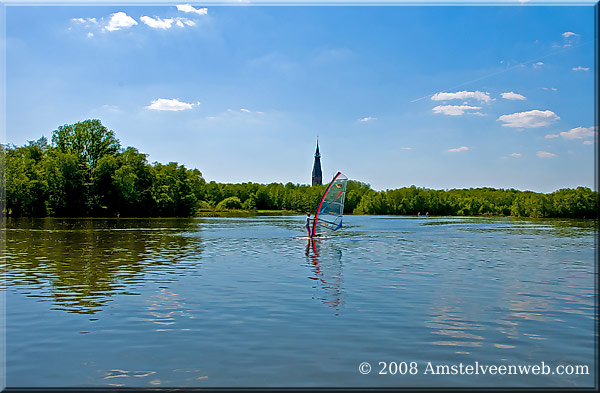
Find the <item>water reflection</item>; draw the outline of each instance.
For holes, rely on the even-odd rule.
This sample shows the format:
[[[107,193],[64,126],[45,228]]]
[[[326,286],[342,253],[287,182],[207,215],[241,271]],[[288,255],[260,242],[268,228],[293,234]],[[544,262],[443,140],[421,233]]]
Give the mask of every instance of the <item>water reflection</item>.
[[[137,219],[8,219],[6,229],[6,279],[9,286],[30,297],[51,298],[57,309],[75,313],[94,314],[101,310],[115,294],[136,294],[135,287],[152,275],[159,275],[162,281],[174,281],[171,274],[181,274],[180,270],[198,266],[204,246],[198,234],[200,221],[191,219],[163,219],[159,220]]]
[[[425,322],[425,326],[432,329],[432,333],[438,335],[441,339],[430,343],[432,345],[456,347],[456,353],[470,354],[466,348],[480,347],[484,341],[483,332],[483,326],[468,317],[459,305],[436,305],[431,312],[431,318]]]
[[[342,253],[340,249],[329,245],[323,247],[320,241],[312,240],[308,239],[305,252],[308,262],[312,269],[314,276],[309,278],[315,281],[323,294],[320,299],[322,303],[335,309],[337,314],[344,303],[344,292],[342,272],[342,262],[341,264]]]
[[[164,331],[175,330],[176,320],[183,318],[194,319],[194,316],[188,305],[186,305],[184,298],[170,290],[163,288],[158,288],[160,289],[147,300],[146,315],[142,319],[156,325],[155,331]],[[184,328],[180,330],[190,330]]]

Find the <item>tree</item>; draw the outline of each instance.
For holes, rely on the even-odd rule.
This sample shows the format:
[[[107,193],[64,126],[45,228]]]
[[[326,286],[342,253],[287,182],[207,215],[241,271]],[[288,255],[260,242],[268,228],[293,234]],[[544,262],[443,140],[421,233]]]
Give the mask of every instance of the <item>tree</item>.
[[[64,125],[53,131],[52,140],[53,144],[64,153],[72,153],[81,157],[84,162],[88,164],[90,168],[94,169],[100,158],[106,155],[114,155],[120,150],[120,144],[113,131],[108,129],[102,125],[100,120],[94,119],[92,120],[87,120],[70,125]]]
[[[234,196],[231,197],[227,198],[220,202],[216,207],[217,210],[240,209],[242,209],[242,205],[241,201],[238,197]]]
[[[66,153],[59,150],[53,149],[45,156],[42,164],[44,173],[48,186],[48,199],[47,201],[50,214],[60,216],[74,216],[87,215],[87,199],[88,195],[86,171],[84,169],[85,164],[81,162],[79,157],[73,153]]]

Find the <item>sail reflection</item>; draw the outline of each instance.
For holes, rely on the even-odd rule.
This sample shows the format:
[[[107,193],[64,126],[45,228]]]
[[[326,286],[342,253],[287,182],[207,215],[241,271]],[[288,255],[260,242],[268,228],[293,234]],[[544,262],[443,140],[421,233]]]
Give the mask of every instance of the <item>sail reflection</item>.
[[[341,250],[328,245],[323,247],[319,241],[309,239],[307,243],[305,253],[308,262],[312,269],[314,276],[309,278],[315,281],[317,286],[323,294],[320,298],[321,302],[326,305],[335,309],[337,313],[344,304],[344,293],[341,258],[342,254]]]
[[[136,285],[141,284],[150,276],[157,275],[163,281],[168,281],[170,275],[199,264],[203,247],[201,239],[198,235],[200,221],[187,219],[164,219],[160,220],[138,219],[8,219],[6,230],[6,283],[29,297],[48,298],[54,302],[54,309],[83,314],[95,314],[103,308],[114,295],[136,294]]]

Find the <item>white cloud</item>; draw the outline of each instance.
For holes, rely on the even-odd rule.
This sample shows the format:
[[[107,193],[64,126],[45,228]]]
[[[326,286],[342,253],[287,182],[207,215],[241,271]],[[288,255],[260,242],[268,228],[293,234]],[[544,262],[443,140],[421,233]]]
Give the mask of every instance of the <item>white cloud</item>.
[[[503,126],[508,127],[530,128],[534,128],[546,126],[560,118],[553,112],[549,110],[544,111],[536,110],[530,110],[532,111],[519,112],[501,116],[496,120],[504,122]]]
[[[584,143],[583,144],[587,145],[591,145],[595,142],[593,141],[587,140],[582,142]]]
[[[527,98],[520,94],[512,92],[503,92],[505,93],[501,93],[502,98],[510,100],[527,100],[525,99]]]
[[[93,33],[89,32],[88,32],[87,36],[89,37],[93,37],[95,35]]]
[[[463,115],[466,110],[472,110],[481,109],[481,107],[472,106],[464,105],[444,105],[442,106],[436,106],[431,110],[435,113],[440,113],[453,116]]]
[[[141,21],[150,27],[160,29],[167,29],[171,28],[174,24],[179,27],[185,27],[185,25],[190,26],[194,26],[196,22],[183,18],[174,18],[162,19],[159,17],[154,18],[146,16],[142,16],[140,19]]]
[[[573,71],[589,71],[590,69],[589,67],[585,67],[580,66],[572,68]]]
[[[181,11],[187,13],[195,13],[201,15],[207,15],[207,8],[201,8],[197,9],[192,6],[189,4],[185,4],[183,5],[176,5],[178,11]]]
[[[543,90],[549,91],[547,90],[557,91],[557,88],[554,87],[550,88],[545,87],[541,87],[542,91]]]
[[[402,147],[399,149],[406,150],[412,150],[412,147]]]
[[[510,155],[510,156],[514,157],[518,157],[517,158],[522,156],[522,154],[520,153],[513,153],[511,154]]]
[[[567,38],[573,36],[578,36],[580,35],[572,32],[565,32],[561,35],[565,38]]]
[[[591,137],[595,136],[594,127],[576,127],[566,132],[562,132],[561,131],[560,136],[566,139],[582,139],[590,137]]]
[[[97,18],[74,18],[71,20],[77,23],[82,24],[88,26],[91,24],[95,24],[97,25],[98,23],[96,19]]]
[[[262,118],[264,118],[265,113],[261,111],[256,111],[245,108],[237,109],[226,108],[228,109],[221,111],[221,112],[211,116],[207,116],[206,119],[211,120],[225,121],[229,121],[258,122]]]
[[[537,157],[542,158],[549,158],[556,157],[556,154],[555,154],[548,152],[543,151],[539,151],[536,153]]]
[[[461,91],[459,92],[451,93],[443,92],[437,93],[432,96],[430,100],[438,101],[442,101],[458,99],[462,100],[469,99],[474,99],[483,102],[488,103],[492,100],[488,92],[474,91]]]
[[[171,28],[173,21],[173,19],[161,19],[160,17],[156,17],[156,19],[151,18],[153,17],[146,16],[142,16],[140,19],[142,22],[150,27],[154,28],[167,29]]]
[[[549,139],[559,138],[558,137],[560,136],[557,134],[548,134],[544,136],[544,138]]]
[[[164,99],[160,98],[160,99],[155,100],[148,106],[146,108],[159,111],[180,111],[192,109],[194,104],[182,102],[176,99]]]
[[[538,69],[542,67],[545,64],[542,62],[538,62],[536,63],[535,63],[531,66],[534,66],[532,67]]]
[[[447,150],[450,152],[456,152],[465,151],[469,150],[469,148],[465,146],[462,146],[462,147],[450,149]]]
[[[367,122],[377,120],[377,118],[373,117],[366,117],[364,118],[358,119],[359,122]]]
[[[569,31],[562,33],[563,40],[562,47],[572,47],[579,39],[580,35]],[[556,44],[553,44],[553,47],[559,47],[562,45],[554,43]]]
[[[124,12],[116,12],[118,13],[111,14],[109,22],[104,28],[109,31],[114,31],[119,30],[122,28],[128,28],[138,24],[133,18],[129,16]]]

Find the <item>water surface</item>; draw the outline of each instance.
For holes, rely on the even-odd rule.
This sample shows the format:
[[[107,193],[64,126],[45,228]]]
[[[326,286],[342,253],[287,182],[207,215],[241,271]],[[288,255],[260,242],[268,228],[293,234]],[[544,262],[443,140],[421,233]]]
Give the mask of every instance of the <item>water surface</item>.
[[[595,307],[594,275],[595,223],[591,221],[445,217],[437,218],[348,216],[339,237],[312,243],[292,237],[304,235],[304,216],[269,217],[170,219],[8,219],[6,228],[7,380],[8,387],[65,386],[331,387],[538,386],[585,387],[594,385]],[[554,369],[559,365],[587,365],[590,373],[583,375],[424,375],[427,365],[534,365],[543,362]],[[379,375],[380,361],[416,364],[416,374]],[[367,376],[358,372],[361,362],[369,362],[373,369]]]

